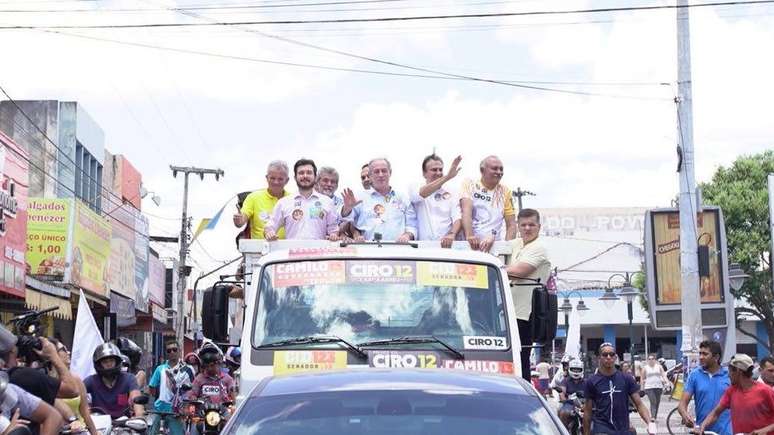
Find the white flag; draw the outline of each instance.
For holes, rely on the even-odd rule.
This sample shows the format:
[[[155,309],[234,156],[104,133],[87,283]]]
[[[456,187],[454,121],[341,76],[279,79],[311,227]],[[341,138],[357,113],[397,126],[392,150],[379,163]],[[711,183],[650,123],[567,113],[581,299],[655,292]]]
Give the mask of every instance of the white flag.
[[[70,368],[71,372],[83,379],[95,373],[92,359],[93,353],[98,346],[104,342],[87,302],[86,297],[81,289],[74,334],[72,352],[71,364]]]
[[[566,338],[565,355],[569,355],[575,358],[579,358],[581,345],[580,340],[580,336],[581,320],[577,308],[571,312],[569,319],[569,327],[567,330]]]

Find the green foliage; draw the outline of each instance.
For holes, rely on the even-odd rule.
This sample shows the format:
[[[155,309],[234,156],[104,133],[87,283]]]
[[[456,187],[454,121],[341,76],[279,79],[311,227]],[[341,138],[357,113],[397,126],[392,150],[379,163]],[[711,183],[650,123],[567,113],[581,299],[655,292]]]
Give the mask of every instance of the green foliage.
[[[750,277],[739,291],[734,292],[735,296],[748,302],[753,309],[739,309],[737,311],[755,315],[763,320],[769,332],[770,343],[774,338],[774,296],[772,292],[771,269],[771,236],[769,222],[767,175],[774,173],[774,150],[751,156],[741,156],[729,167],[719,167],[709,183],[701,184],[705,204],[719,206],[722,210],[725,220],[728,241],[729,263],[734,262],[740,263],[742,268]]]

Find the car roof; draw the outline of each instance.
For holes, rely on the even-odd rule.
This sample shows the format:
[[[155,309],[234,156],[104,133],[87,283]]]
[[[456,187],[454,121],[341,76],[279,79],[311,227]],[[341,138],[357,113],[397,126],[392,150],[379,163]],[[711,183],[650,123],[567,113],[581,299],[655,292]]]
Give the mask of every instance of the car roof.
[[[457,370],[409,369],[371,369],[353,369],[337,371],[313,372],[268,378],[250,393],[250,397],[265,397],[294,394],[342,391],[398,390],[403,391],[436,391],[470,393],[495,393],[528,396],[535,394],[525,386],[526,381],[512,377]]]

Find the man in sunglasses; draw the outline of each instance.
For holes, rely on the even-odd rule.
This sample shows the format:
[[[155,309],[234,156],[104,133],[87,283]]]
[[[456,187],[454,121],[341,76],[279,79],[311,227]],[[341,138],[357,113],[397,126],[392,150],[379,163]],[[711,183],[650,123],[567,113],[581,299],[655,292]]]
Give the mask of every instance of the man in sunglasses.
[[[154,410],[158,412],[172,412],[181,396],[180,387],[193,382],[194,376],[193,370],[180,360],[180,350],[175,339],[171,337],[165,344],[167,361],[157,367],[152,376],[149,383],[151,394],[158,399],[154,403]],[[164,416],[165,423],[171,435],[181,435],[185,432],[182,423],[173,416]],[[153,434],[157,433],[161,418],[157,415],[153,415],[153,425],[149,433]]]
[[[616,354],[615,347],[609,343],[603,343],[599,349],[599,370],[587,380],[584,389],[585,403],[583,421],[583,435],[628,435],[636,433],[631,429],[629,418],[628,399],[632,400],[644,422],[646,422],[648,434],[656,434],[656,424],[651,419],[651,415],[639,396],[639,386],[632,376],[621,372],[615,368]]]

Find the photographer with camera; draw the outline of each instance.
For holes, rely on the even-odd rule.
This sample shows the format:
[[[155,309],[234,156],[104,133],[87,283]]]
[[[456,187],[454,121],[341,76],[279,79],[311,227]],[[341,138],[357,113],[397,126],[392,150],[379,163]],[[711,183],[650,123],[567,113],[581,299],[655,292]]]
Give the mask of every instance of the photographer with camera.
[[[72,375],[68,367],[61,359],[54,344],[45,338],[32,336],[23,336],[17,337],[0,324],[0,342],[6,345],[0,344],[0,368],[6,368],[11,383],[42,399],[46,403],[53,406],[56,398],[72,398],[79,395],[79,387],[77,381]],[[59,378],[53,378],[40,369],[19,366],[19,357],[23,357],[28,366],[32,361],[42,360],[49,363],[57,371]]]
[[[31,424],[29,429],[43,435],[53,435],[58,433],[64,422],[60,414],[49,404],[17,385],[10,382],[10,374],[3,369],[0,373],[0,435],[7,435],[22,426],[26,426],[26,421],[20,418],[28,420]],[[0,325],[0,358],[5,361],[15,349],[17,337]]]

